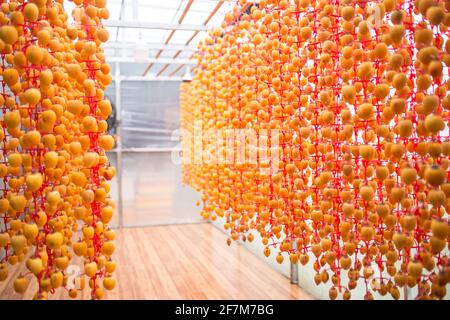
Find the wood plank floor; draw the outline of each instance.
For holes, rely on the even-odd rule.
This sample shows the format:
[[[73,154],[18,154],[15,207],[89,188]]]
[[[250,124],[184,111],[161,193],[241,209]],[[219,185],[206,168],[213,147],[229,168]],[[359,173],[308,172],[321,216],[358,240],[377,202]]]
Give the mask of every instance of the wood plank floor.
[[[106,299],[296,299],[312,299],[298,285],[291,285],[288,279],[271,268],[264,262],[242,247],[235,244],[230,247],[226,245],[226,236],[207,222],[200,224],[176,225],[142,228],[128,228],[117,231],[115,259],[118,266],[116,273],[118,284],[114,290],[106,294]],[[37,287],[35,280],[31,283],[26,293],[22,296],[15,293],[12,288],[12,282],[16,275],[26,270],[23,264],[17,268],[10,268],[10,274],[7,280],[0,283],[0,299],[31,299]],[[50,299],[68,299],[67,293],[60,288]],[[86,288],[77,298],[89,300],[89,292]],[[74,262],[80,264],[80,260]]]

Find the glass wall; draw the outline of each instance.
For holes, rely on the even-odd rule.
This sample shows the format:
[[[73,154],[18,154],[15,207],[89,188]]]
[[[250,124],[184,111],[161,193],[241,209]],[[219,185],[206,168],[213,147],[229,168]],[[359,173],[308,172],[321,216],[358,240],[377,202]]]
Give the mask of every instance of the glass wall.
[[[181,184],[181,165],[175,164],[172,160],[172,153],[178,153],[176,148],[179,142],[172,138],[174,131],[179,128],[179,82],[169,81],[121,81],[120,86],[120,94],[121,112],[119,116],[121,126],[120,130],[121,150],[115,150],[109,154],[110,161],[118,168],[118,157],[121,157],[122,178],[120,187],[118,175],[111,181],[111,195],[116,201],[120,208],[119,189],[122,203],[122,219],[123,227],[128,227],[202,222],[199,211],[195,204],[199,198],[197,193],[191,188]],[[112,83],[105,93],[116,106],[116,84]],[[120,226],[119,209],[114,219],[112,226]]]
[[[122,125],[121,130],[122,148],[170,148],[176,145],[178,141],[173,141],[172,136],[173,132],[179,128],[179,82],[169,81],[170,82],[156,81],[123,81],[121,86]]]

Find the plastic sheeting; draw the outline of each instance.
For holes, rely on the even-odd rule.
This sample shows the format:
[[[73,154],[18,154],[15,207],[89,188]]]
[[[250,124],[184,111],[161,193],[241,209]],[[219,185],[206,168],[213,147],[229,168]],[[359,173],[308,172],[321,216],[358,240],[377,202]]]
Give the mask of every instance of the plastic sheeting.
[[[121,84],[121,107],[122,111],[121,118],[122,119],[121,130],[122,148],[171,148],[175,146],[179,143],[177,139],[172,139],[175,130],[179,129],[179,82],[149,81],[123,81]]]
[[[202,221],[195,203],[200,198],[192,188],[183,186],[181,182],[181,166],[173,163],[171,153],[168,149],[175,147],[179,143],[178,139],[171,139],[178,136],[173,132],[179,129],[179,82],[147,81],[131,81],[125,80],[120,83],[121,115],[121,140],[123,149],[143,148],[160,149],[167,149],[153,152],[139,150],[122,152],[122,187],[119,191],[117,175],[111,182],[111,196],[119,205],[119,192],[122,196],[123,206],[123,226],[127,227],[169,224],[190,223]],[[105,93],[113,105],[116,106],[116,83],[113,82],[107,89]],[[117,152],[108,152],[109,161],[117,168]],[[110,226],[119,227],[119,212],[117,209]]]

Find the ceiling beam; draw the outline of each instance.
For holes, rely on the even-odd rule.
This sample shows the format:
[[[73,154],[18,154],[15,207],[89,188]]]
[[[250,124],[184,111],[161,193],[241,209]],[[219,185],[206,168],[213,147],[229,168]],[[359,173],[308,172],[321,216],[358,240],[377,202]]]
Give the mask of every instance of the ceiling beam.
[[[174,75],[180,71],[185,65],[181,65],[179,66],[169,74],[169,77],[174,77]]]
[[[192,5],[194,0],[188,0],[188,2],[183,12],[178,21],[178,23],[180,26],[186,16]],[[169,35],[165,41],[164,44],[168,44],[173,36],[176,30],[174,29],[172,29]],[[148,72],[149,72],[153,65],[153,63],[152,63],[148,65],[143,74],[144,77]],[[158,57],[162,54],[163,50],[161,50],[156,54],[156,58],[160,58]],[[167,64],[162,70],[163,71],[167,68]],[[159,75],[162,73],[161,72],[157,74]]]
[[[163,66],[157,74],[156,77],[157,77],[161,76],[164,71],[169,67],[169,64],[167,64]]]
[[[226,1],[220,0],[222,1],[219,1],[215,8],[213,10],[204,22],[204,23],[202,24],[206,26],[213,17],[224,3]],[[196,31],[192,37],[186,42],[186,45],[189,45],[192,40],[198,35],[199,31]]]
[[[192,5],[194,0],[189,0],[189,1],[184,10],[178,21],[178,24],[181,24],[183,21],[185,17]],[[176,31],[174,28],[170,33],[166,40],[165,40],[164,44],[168,44],[172,38]]]
[[[224,0],[220,0],[217,4],[213,10],[207,18],[202,24],[206,26],[213,17],[218,11],[225,1]],[[194,38],[199,34],[199,31],[196,31],[188,40],[185,45],[189,45]],[[172,57],[175,58],[176,58],[181,54],[182,50],[180,50]],[[175,74],[176,72],[175,73],[171,73],[171,76]],[[181,68],[180,69],[184,66],[183,65],[179,67]]]
[[[213,17],[224,3],[226,1],[220,0],[222,1],[219,1],[215,8],[213,10],[204,22],[204,23],[202,24],[206,26]],[[186,45],[189,45],[192,40],[197,36],[200,31],[195,31],[195,32],[192,36],[186,43]]]
[[[103,25],[107,27],[130,28],[147,29],[170,30],[198,31],[207,31],[207,27],[203,25],[196,25],[176,23],[175,24],[171,23],[157,23],[134,21],[129,21],[109,20],[103,21]]]
[[[204,22],[203,25],[207,25],[212,18],[217,12],[224,3],[225,1],[222,0],[218,2],[216,6]]]
[[[237,19],[238,21],[241,17],[241,15],[243,15],[251,6],[256,4],[260,2],[256,0],[252,2],[247,2],[244,6],[243,5],[239,11],[239,17]],[[188,45],[193,38],[192,38],[185,44]],[[192,59],[195,54],[194,52],[190,57]],[[235,21],[236,23],[236,20]]]
[[[186,5],[185,9],[180,17],[178,21],[179,24],[181,24],[184,19],[185,18],[193,3],[193,0],[189,0],[188,4]]]

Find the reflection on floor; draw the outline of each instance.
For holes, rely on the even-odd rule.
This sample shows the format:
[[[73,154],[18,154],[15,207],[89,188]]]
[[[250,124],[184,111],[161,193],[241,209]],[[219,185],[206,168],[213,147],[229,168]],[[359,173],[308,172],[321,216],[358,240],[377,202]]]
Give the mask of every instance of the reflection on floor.
[[[209,223],[162,226],[143,228],[130,228],[117,230],[116,249],[114,257],[118,265],[116,275],[119,285],[112,291],[107,293],[106,299],[312,299],[298,285],[291,285],[288,279],[271,268],[267,264],[239,245],[227,246],[225,235]],[[36,281],[32,282],[23,297],[15,293],[12,288],[13,279],[21,272],[27,272],[24,267],[11,269],[11,274],[6,281],[0,283],[0,299],[31,299],[37,287]],[[60,288],[50,299],[68,299],[67,293]],[[77,298],[89,299],[89,292],[87,288]]]

